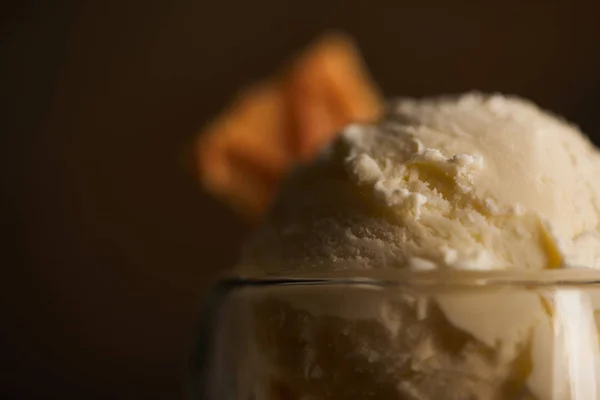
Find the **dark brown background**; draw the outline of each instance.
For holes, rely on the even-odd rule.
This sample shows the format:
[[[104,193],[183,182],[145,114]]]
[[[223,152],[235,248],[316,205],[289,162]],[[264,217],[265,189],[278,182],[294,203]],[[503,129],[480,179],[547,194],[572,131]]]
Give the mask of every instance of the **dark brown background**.
[[[235,261],[237,245],[249,229],[198,188],[186,162],[188,147],[199,125],[221,108],[241,85],[271,72],[280,62],[326,28],[341,28],[356,37],[374,76],[387,95],[422,95],[477,89],[521,94],[582,124],[592,135],[600,126],[596,108],[600,85],[600,27],[594,2],[523,2],[519,0],[496,2],[426,2],[306,1],[293,3],[271,0],[219,2],[192,0],[100,1],[25,1],[6,4],[2,25],[2,89],[6,100],[1,159],[7,239],[0,290],[3,362],[9,372],[1,375],[2,391],[19,398],[63,395],[67,397],[172,399],[180,397],[179,380],[191,342],[198,303],[205,288],[219,271]]]

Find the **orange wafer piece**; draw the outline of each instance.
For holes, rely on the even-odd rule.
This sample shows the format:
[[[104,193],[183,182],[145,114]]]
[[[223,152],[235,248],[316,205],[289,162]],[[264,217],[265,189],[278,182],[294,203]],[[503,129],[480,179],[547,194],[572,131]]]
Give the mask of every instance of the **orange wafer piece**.
[[[296,162],[309,159],[346,125],[352,122],[372,120],[378,116],[382,108],[381,97],[368,75],[357,50],[348,38],[339,34],[329,34],[310,46],[306,51],[293,61],[282,76],[270,79],[244,90],[234,103],[204,129],[199,138],[196,149],[197,163],[202,182],[212,194],[227,202],[239,212],[250,218],[258,218],[268,207],[280,180]]]
[[[309,158],[346,125],[352,122],[367,121],[376,118],[381,110],[381,96],[370,78],[355,45],[346,37],[339,34],[327,35],[309,49],[293,66],[288,78],[284,83],[292,113],[292,123],[295,142],[294,149],[301,158]]]

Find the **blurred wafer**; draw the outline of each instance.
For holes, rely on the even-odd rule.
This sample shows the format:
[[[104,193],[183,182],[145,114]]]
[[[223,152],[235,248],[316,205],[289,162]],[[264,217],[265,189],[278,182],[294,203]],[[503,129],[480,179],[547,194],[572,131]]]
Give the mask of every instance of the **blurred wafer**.
[[[279,75],[249,87],[240,94],[233,104],[206,126],[200,135],[196,148],[197,166],[203,185],[213,194],[247,217],[254,219],[259,217],[269,205],[279,181],[295,163],[310,158],[344,126],[351,122],[371,120],[378,116],[382,108],[382,101],[377,89],[369,77],[356,48],[348,38],[340,34],[329,34],[315,42],[289,64]]]

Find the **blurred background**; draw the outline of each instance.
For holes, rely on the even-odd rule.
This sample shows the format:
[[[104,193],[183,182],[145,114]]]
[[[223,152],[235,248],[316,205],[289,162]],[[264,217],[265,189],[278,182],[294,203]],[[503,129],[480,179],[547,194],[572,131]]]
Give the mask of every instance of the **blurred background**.
[[[191,0],[77,1],[11,1],[2,4],[2,90],[5,100],[1,147],[3,223],[7,235],[0,279],[0,353],[5,364],[0,378],[1,398],[55,397],[175,399],[181,397],[181,378],[193,337],[199,304],[206,289],[220,271],[234,263],[238,246],[251,227],[202,191],[187,160],[189,147],[202,125],[224,106],[241,86],[274,72],[283,61],[327,28],[338,28],[354,36],[374,77],[386,95],[429,95],[475,89],[520,94],[574,121],[595,139],[600,137],[600,29],[598,8],[593,1],[495,2],[426,1],[319,1],[285,2],[274,0],[219,2]]]

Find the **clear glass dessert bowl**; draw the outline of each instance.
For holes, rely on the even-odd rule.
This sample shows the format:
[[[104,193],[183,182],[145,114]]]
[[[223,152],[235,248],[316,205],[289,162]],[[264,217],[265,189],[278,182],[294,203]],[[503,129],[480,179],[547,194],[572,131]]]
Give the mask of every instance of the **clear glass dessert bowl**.
[[[280,400],[336,399],[469,400],[481,399],[600,400],[600,271],[568,269],[547,271],[458,272],[448,271],[415,272],[407,271],[351,271],[317,275],[287,274],[224,278],[214,289],[208,299],[191,370],[191,389],[194,398],[213,400],[229,399]]]

